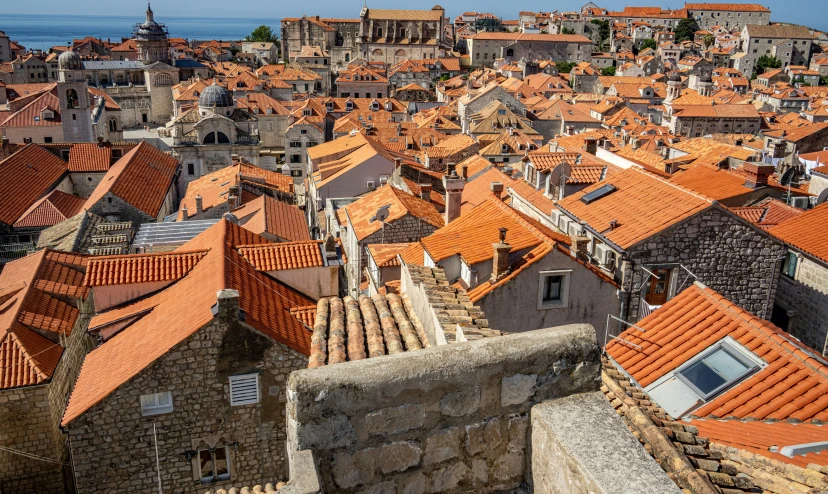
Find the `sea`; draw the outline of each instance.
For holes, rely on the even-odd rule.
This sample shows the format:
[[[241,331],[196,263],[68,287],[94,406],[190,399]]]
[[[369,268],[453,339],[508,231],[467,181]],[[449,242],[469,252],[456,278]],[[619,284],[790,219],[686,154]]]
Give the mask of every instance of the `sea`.
[[[72,40],[91,36],[114,42],[120,42],[122,38],[130,38],[135,24],[144,21],[143,15],[119,16],[84,16],[40,14],[34,15],[3,13],[0,17],[0,31],[4,31],[9,38],[29,49],[47,50],[53,46],[71,44]],[[178,37],[190,40],[242,40],[257,27],[264,24],[271,27],[275,35],[279,33],[280,19],[254,18],[223,18],[175,17],[166,16],[156,20],[166,24],[171,37]]]

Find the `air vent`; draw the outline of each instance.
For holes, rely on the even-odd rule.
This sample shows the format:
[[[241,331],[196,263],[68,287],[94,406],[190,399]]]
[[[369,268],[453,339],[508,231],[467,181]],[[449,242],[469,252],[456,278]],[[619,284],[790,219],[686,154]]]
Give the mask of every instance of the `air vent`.
[[[260,399],[259,386],[259,374],[247,374],[249,375],[232,376],[229,378],[230,396],[230,406],[239,406],[258,403]]]

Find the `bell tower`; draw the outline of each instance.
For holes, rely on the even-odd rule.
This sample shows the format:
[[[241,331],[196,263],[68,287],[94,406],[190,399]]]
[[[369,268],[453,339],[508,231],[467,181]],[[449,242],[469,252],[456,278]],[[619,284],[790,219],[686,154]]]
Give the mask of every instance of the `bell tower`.
[[[67,51],[58,57],[59,79],[56,85],[60,107],[61,122],[63,130],[65,142],[94,142],[94,137],[91,119],[91,108],[88,87],[80,57],[75,52]]]
[[[138,53],[138,61],[148,64],[159,62],[170,63],[170,48],[167,29],[165,25],[157,23],[154,19],[154,14],[149,3],[146,13],[146,19],[144,23],[135,25],[133,35],[136,41],[136,46]]]

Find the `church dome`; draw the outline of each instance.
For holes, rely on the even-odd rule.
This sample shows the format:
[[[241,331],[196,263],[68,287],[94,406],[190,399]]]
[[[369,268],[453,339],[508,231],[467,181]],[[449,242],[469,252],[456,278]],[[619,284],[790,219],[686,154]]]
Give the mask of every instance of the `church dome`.
[[[705,74],[700,78],[700,82],[703,83],[708,83],[712,84],[712,78],[709,74]]]
[[[226,88],[214,83],[214,84],[205,88],[199,97],[199,106],[204,108],[217,107],[232,107],[234,104],[232,93]]]
[[[82,64],[81,59],[79,55],[71,51],[67,51],[58,56],[58,65],[60,70],[82,70]]]
[[[669,77],[669,81],[676,82],[681,82],[681,78],[679,74],[675,72]]]

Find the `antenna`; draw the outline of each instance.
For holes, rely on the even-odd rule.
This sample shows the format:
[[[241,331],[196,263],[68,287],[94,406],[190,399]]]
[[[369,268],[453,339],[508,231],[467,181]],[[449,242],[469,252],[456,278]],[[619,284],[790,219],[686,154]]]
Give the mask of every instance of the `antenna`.
[[[386,205],[379,208],[374,216],[369,220],[372,222],[378,221],[382,223],[388,218],[389,214],[390,205]]]
[[[791,168],[785,172],[782,176],[780,180],[780,184],[784,186],[786,186],[790,185],[796,172],[795,168]]]
[[[818,195],[815,206],[824,203],[828,200],[828,189],[825,189]]]

